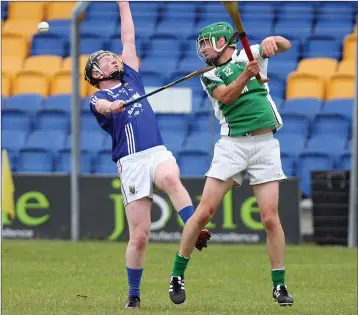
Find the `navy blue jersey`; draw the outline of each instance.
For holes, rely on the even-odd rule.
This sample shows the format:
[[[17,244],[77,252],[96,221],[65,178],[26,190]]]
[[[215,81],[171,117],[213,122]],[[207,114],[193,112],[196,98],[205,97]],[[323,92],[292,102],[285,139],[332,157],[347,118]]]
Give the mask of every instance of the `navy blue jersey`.
[[[103,115],[96,111],[95,104],[98,99],[104,99],[112,102],[118,100],[122,100],[127,101],[136,98],[145,93],[144,86],[140,74],[124,63],[124,73],[123,82],[110,89],[106,89],[100,90],[94,93],[90,100],[90,109],[96,118],[100,126],[112,136],[112,159],[115,163],[122,157],[154,147],[159,145],[163,145],[163,141],[159,131],[155,115],[147,99],[143,99],[139,102],[127,107],[124,112],[115,114]]]

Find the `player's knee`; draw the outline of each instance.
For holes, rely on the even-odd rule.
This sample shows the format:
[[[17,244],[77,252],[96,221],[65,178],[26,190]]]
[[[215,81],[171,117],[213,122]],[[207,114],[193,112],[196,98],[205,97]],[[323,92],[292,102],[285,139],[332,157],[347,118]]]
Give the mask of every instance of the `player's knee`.
[[[176,190],[181,186],[181,183],[179,178],[176,174],[170,173],[166,173],[163,177],[162,183],[164,188],[168,192]]]
[[[205,224],[209,222],[210,220],[214,215],[216,211],[216,207],[208,200],[204,199],[202,199],[198,208],[196,211],[198,212],[198,217],[201,223]]]
[[[140,233],[138,233],[131,237],[130,242],[133,247],[138,251],[144,251],[149,239],[149,231],[143,231]]]
[[[272,231],[277,229],[280,225],[280,220],[277,211],[273,210],[270,211],[268,210],[262,212],[262,223],[266,231]]]

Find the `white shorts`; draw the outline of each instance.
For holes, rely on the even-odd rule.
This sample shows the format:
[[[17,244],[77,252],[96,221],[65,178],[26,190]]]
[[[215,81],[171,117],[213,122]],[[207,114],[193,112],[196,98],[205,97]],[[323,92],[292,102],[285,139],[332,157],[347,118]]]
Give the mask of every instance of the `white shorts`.
[[[262,135],[235,137],[222,136],[215,146],[213,160],[210,168],[205,176],[216,178],[224,181],[231,179],[239,185],[241,185],[246,172],[249,174],[250,185],[254,185],[277,180],[281,181],[287,178],[283,172],[281,163],[279,141],[273,137],[273,133],[267,133]]]
[[[124,157],[117,161],[118,174],[121,181],[122,198],[125,206],[131,202],[146,197],[153,197],[154,178],[156,169],[159,164],[164,161],[168,160],[177,161],[171,152],[167,150],[165,146],[161,145],[136,153]]]

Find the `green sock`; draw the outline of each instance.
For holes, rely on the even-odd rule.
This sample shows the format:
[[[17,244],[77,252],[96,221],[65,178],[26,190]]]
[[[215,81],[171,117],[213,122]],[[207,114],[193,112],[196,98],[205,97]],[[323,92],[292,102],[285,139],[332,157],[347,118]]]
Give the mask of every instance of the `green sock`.
[[[281,269],[273,269],[271,272],[271,276],[273,284],[274,288],[275,287],[278,285],[285,285],[285,269],[284,267]]]
[[[172,273],[172,276],[183,276],[188,264],[190,258],[185,258],[187,257],[181,256],[178,252],[176,255]]]

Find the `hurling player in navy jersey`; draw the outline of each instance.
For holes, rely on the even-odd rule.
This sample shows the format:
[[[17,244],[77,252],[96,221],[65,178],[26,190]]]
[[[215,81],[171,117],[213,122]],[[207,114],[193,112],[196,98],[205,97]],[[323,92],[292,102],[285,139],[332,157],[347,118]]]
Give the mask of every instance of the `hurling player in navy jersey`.
[[[99,89],[90,99],[90,109],[100,126],[112,136],[112,159],[117,165],[128,224],[130,237],[126,253],[126,263],[129,289],[128,298],[125,304],[126,309],[138,309],[140,305],[140,286],[144,263],[144,255],[150,232],[153,188],[167,193],[173,205],[185,223],[193,213],[194,209],[189,195],[180,180],[180,172],[174,156],[165,147],[158,127],[155,115],[147,99],[142,100],[126,108],[122,107],[126,102],[146,93],[139,72],[139,64],[136,52],[135,41],[135,31],[129,4],[128,2],[119,2],[121,25],[121,37],[123,48],[121,59],[114,53],[101,50],[90,55],[85,68],[85,80]],[[200,250],[205,247],[210,235],[209,231],[203,230],[197,241],[196,247]]]

